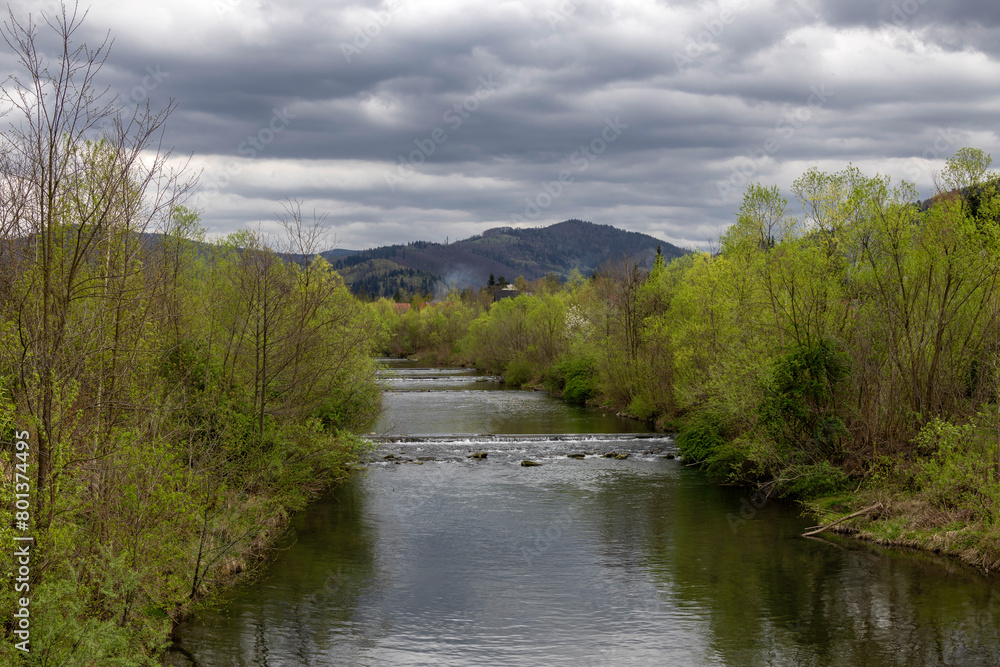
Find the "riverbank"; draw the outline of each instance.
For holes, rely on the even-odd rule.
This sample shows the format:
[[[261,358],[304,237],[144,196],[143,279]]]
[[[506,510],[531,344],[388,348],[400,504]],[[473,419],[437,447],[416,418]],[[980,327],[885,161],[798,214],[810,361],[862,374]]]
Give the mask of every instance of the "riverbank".
[[[301,484],[292,496],[274,499],[275,505],[271,515],[261,522],[261,528],[243,548],[233,552],[216,568],[215,577],[189,599],[176,605],[168,614],[170,623],[168,631],[162,635],[161,650],[151,656],[161,665],[191,665],[194,659],[184,649],[175,645],[178,629],[202,613],[215,609],[240,586],[251,585],[260,576],[264,574],[274,559],[280,557],[282,550],[279,546],[297,515],[308,510],[315,503],[346,483],[355,469],[369,452],[353,446],[350,457],[345,458],[337,473],[320,482]]]
[[[565,366],[560,373],[549,367],[519,385],[523,388],[544,391],[570,403],[581,403],[646,423],[661,433],[687,430],[689,438],[680,438],[682,454],[702,465],[712,480],[723,485],[738,484],[750,489],[764,488],[765,493],[778,494],[799,505],[814,519],[817,526],[827,525],[877,504],[880,509],[851,518],[828,529],[832,532],[881,545],[922,550],[946,556],[985,573],[1000,572],[1000,517],[984,513],[981,501],[977,512],[961,508],[962,494],[949,498],[947,489],[957,486],[969,492],[977,479],[945,480],[930,474],[942,463],[931,455],[903,467],[891,465],[884,456],[875,475],[858,475],[834,465],[800,466],[793,470],[805,477],[793,485],[780,479],[793,473],[792,469],[768,470],[760,467],[761,450],[775,450],[777,445],[757,443],[758,461],[742,455],[740,437],[726,438],[722,429],[714,428],[712,416],[701,413],[690,414],[680,421],[661,414],[637,415],[598,392],[594,382],[586,383],[584,402],[567,395]],[[956,432],[938,425],[935,438],[946,437]],[[946,441],[944,452],[955,458]],[[447,360],[456,366],[465,360],[453,359]],[[809,496],[810,489],[820,491]],[[418,354],[411,361],[424,357]]]
[[[327,472],[312,482],[303,482],[283,495],[270,497],[262,504],[271,507],[267,515],[256,514],[252,519],[260,527],[245,540],[238,544],[215,566],[213,578],[206,578],[203,584],[186,600],[175,605],[168,613],[172,625],[170,633],[204,606],[214,605],[220,597],[247,580],[252,580],[273,556],[275,546],[284,536],[293,517],[300,512],[307,509],[311,503],[344,483],[354,467],[359,465],[368,452],[367,448],[361,447],[352,439],[349,450],[336,470]],[[231,516],[222,519],[226,523],[239,524],[246,523],[246,517],[240,517],[235,507],[230,505]]]
[[[881,479],[852,478],[847,470],[820,467],[815,477],[804,488],[821,488],[842,485],[855,488],[831,494],[791,498],[815,519],[817,529],[828,525],[827,531],[884,546],[921,550],[952,558],[985,574],[1000,573],[1000,514],[996,513],[991,493],[971,488],[975,474],[959,475],[964,492],[987,496],[986,508],[981,501],[977,512],[961,506],[961,497],[946,498],[948,490],[940,488],[913,490],[913,486],[922,480],[925,486],[944,481],[918,474],[936,466],[932,456],[918,462],[907,471],[896,468],[891,471],[883,467]],[[731,452],[720,454],[715,450],[697,450],[706,437],[704,416],[690,416],[681,423],[694,431],[686,446],[681,447],[682,454],[716,467],[708,473],[720,484],[725,479],[740,481],[746,488],[765,489],[765,493],[781,490],[780,475],[764,481],[748,479],[745,459]],[[674,430],[678,425],[661,415],[645,419],[622,410],[618,415],[648,422],[658,431]],[[611,409],[606,397],[598,396],[587,401],[588,405]],[[991,475],[984,475],[982,482],[992,482]],[[532,388],[545,389],[543,383],[536,383]],[[562,398],[562,391],[549,392]],[[729,440],[730,448],[739,444]]]
[[[984,573],[993,574],[1000,572],[1000,526],[991,521],[969,516],[964,512],[943,510],[910,493],[883,491],[879,493],[867,492],[802,501],[802,505],[816,518],[819,524],[827,524],[869,507],[878,506],[876,510],[848,520],[830,528],[829,531],[885,546],[902,547],[927,551],[953,558]]]
[[[623,258],[586,277],[568,276],[565,284],[540,280],[518,297],[495,300],[488,287],[398,314],[391,304],[383,304],[391,350],[427,350],[505,378],[510,386],[542,386],[577,403],[594,404],[678,431],[677,445],[717,483],[757,485],[769,496],[793,501],[845,496],[848,511],[866,507],[870,495],[885,499],[885,517],[853,520],[873,538],[946,551],[984,567],[994,567],[993,526],[1000,524],[1000,291],[1000,192],[989,154],[966,147],[948,161],[941,180],[952,188],[948,195],[916,206],[910,187],[848,168],[833,174],[810,168],[791,188],[798,202],[790,202],[777,187],[750,185],[734,222],[720,237],[714,253],[693,253],[667,263],[662,256]]]
[[[679,452],[697,462],[714,482],[756,488],[757,492],[798,502],[805,511],[815,518],[816,527],[882,545],[924,550],[951,557],[984,573],[1000,572],[1000,491],[994,477],[990,443],[976,419],[963,425],[932,421],[914,441],[923,455],[908,459],[883,456],[863,474],[846,465],[835,465],[827,461],[802,463],[780,457],[781,448],[775,442],[742,434],[734,436],[709,415],[689,417],[678,435]]]
[[[578,407],[542,391],[510,390],[475,372],[401,365],[385,382],[385,415],[375,430],[390,436],[360,475],[292,519],[288,536],[260,579],[236,588],[220,608],[209,609],[178,630],[177,646],[199,664],[315,663],[320,664],[502,663],[507,664],[759,664],[763,662],[861,665],[992,664],[998,641],[994,586],[967,568],[929,567],[924,555],[893,553],[834,538],[841,548],[797,537],[810,525],[792,502],[757,503],[745,490],[708,483],[704,474],[657,451],[673,451],[673,441],[611,411]]]

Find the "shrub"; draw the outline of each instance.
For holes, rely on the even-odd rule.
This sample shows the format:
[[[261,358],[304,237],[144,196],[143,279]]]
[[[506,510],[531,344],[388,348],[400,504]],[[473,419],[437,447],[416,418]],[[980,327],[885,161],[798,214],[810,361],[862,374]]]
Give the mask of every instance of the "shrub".
[[[638,419],[648,420],[653,418],[656,414],[656,407],[655,402],[644,393],[640,393],[633,397],[625,409],[629,414]]]
[[[545,384],[550,391],[561,392],[564,399],[574,403],[584,403],[597,395],[597,371],[596,364],[592,358],[583,356],[565,356],[555,365],[546,371]]]
[[[764,392],[764,398],[758,408],[759,422],[776,441],[784,442],[825,455],[838,454],[847,431],[842,421],[834,415],[834,396],[836,385],[848,375],[849,367],[845,356],[830,342],[822,341],[811,345],[798,347],[776,360],[769,383]]]
[[[509,385],[514,387],[518,387],[531,381],[533,374],[532,364],[524,355],[518,354],[508,362],[504,374],[504,382]]]
[[[703,468],[710,479],[716,482],[738,484],[747,483],[757,478],[758,471],[756,463],[751,457],[745,441],[741,439],[724,440],[703,463]]]
[[[993,514],[1000,499],[1000,482],[996,474],[994,454],[986,426],[996,418],[981,411],[971,422],[964,424],[955,424],[939,419],[932,420],[923,428],[915,439],[915,443],[924,451],[930,452],[929,456],[918,463],[915,477],[917,485],[921,492],[932,504],[943,509],[954,508],[968,510],[978,514]]]
[[[696,416],[695,421],[683,427],[676,436],[675,441],[681,454],[685,457],[700,462],[708,460],[722,447],[726,444],[724,430],[719,419],[713,415],[703,414]]]
[[[818,464],[793,466],[783,471],[782,478],[778,488],[780,496],[805,499],[826,496],[843,490],[849,485],[849,478],[844,471],[826,461],[822,461]]]

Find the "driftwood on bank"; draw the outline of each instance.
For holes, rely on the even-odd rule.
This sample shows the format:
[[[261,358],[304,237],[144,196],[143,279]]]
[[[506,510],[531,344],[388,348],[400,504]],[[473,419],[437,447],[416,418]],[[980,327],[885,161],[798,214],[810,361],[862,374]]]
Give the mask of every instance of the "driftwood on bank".
[[[882,503],[876,503],[876,504],[848,515],[827,524],[815,528],[803,533],[802,537],[807,537],[815,535],[825,531],[834,526],[848,520],[874,511],[882,508]]]

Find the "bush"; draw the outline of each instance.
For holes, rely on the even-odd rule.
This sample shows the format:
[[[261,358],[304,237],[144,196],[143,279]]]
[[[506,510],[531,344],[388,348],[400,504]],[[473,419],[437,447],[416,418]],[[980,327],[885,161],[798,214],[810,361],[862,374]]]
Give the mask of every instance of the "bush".
[[[531,381],[533,374],[533,369],[529,360],[524,356],[519,354],[508,362],[504,372],[504,382],[513,387],[518,387]]]
[[[703,468],[711,480],[722,483],[743,484],[755,480],[758,472],[756,463],[752,458],[744,440],[739,438],[734,440],[724,440],[703,463]]]
[[[597,370],[594,360],[588,357],[580,356],[566,356],[546,372],[545,385],[550,391],[561,392],[564,399],[573,403],[583,403],[596,396]]]
[[[986,429],[995,417],[982,411],[968,424],[955,424],[939,419],[933,420],[924,427],[915,439],[916,445],[931,454],[918,463],[915,477],[917,485],[923,496],[934,505],[943,509],[962,509],[985,515],[994,514],[1000,501],[1000,482],[996,475],[993,447]]]
[[[628,414],[638,419],[649,420],[653,418],[656,414],[657,410],[655,402],[649,398],[646,394],[640,393],[633,397],[626,408]]]
[[[779,495],[783,497],[807,499],[830,495],[843,490],[849,485],[849,478],[845,472],[839,468],[832,465],[827,461],[823,461],[819,464],[794,466],[787,469],[782,474],[782,478],[789,478],[787,482],[781,482],[778,488]]]
[[[722,447],[726,444],[725,433],[720,420],[712,415],[703,414],[697,416],[693,422],[683,427],[677,435],[675,441],[681,454],[685,457],[700,462],[708,460]]]
[[[760,431],[750,430],[734,438],[720,417],[710,414],[700,414],[681,429],[676,440],[682,455],[702,464],[702,468],[712,481],[735,484],[748,484],[774,477],[784,464],[782,455],[776,443]]]
[[[763,399],[758,407],[759,423],[775,441],[790,444],[826,456],[838,454],[847,431],[841,419],[835,416],[834,397],[836,385],[849,374],[847,358],[831,342],[822,341],[809,346],[799,346],[776,360]]]

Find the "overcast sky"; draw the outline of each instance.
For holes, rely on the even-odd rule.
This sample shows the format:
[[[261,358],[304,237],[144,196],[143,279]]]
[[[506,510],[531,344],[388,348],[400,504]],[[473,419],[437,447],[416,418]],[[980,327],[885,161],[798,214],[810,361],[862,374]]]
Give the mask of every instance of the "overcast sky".
[[[328,214],[341,247],[355,249],[416,240],[457,240],[499,225],[539,226],[576,218],[643,232],[685,247],[701,247],[733,221],[748,181],[779,185],[786,193],[793,180],[813,164],[831,172],[853,165],[914,182],[925,196],[932,194],[932,176],[960,146],[975,146],[1000,157],[1000,4],[995,0],[793,0],[649,1],[531,0],[344,2],[333,0],[161,0],[156,3],[94,0],[80,37],[95,43],[109,29],[115,43],[102,75],[126,100],[177,105],[168,123],[166,141],[200,173],[201,192],[191,202],[215,235],[274,218],[285,198],[300,198],[307,208]],[[48,0],[12,3],[17,15],[57,7]]]

